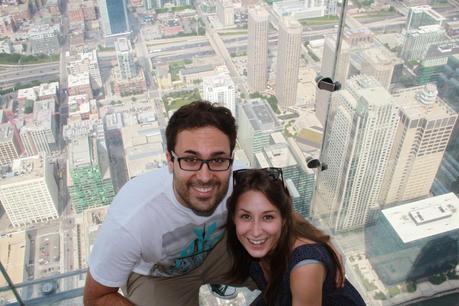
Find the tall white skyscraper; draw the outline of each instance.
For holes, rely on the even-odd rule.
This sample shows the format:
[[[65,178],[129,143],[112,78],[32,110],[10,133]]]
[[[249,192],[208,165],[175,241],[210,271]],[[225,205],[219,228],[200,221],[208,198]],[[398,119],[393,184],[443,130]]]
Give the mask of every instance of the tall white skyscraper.
[[[0,179],[0,199],[10,221],[14,227],[46,221],[58,218],[58,188],[53,173],[53,168],[45,156],[39,155],[15,160],[12,169],[14,175]]]
[[[328,226],[335,231],[344,231],[363,227],[370,219],[372,210],[378,208],[378,202],[393,140],[397,126],[398,108],[393,102],[391,95],[374,78],[363,75],[359,75],[347,81],[346,89],[336,92],[332,97],[337,106],[331,130],[328,134],[328,145],[323,155],[323,161],[328,165],[328,169],[320,173],[316,192],[311,212],[314,217],[323,219]]]
[[[115,43],[116,54],[119,68],[121,75],[122,79],[128,79],[132,78],[137,75],[137,69],[135,61],[134,54],[130,42],[127,38],[118,38]]]
[[[446,103],[437,96],[437,87],[433,84],[401,90],[393,94],[396,102],[400,106],[399,123],[391,156],[391,160],[385,180],[385,191],[381,200],[387,204],[428,196],[448,143],[457,118],[457,113]]]
[[[203,78],[202,86],[203,88],[203,98],[211,102],[217,102],[231,110],[233,116],[236,116],[235,93],[235,87],[234,83],[228,73],[223,72],[213,76]]]
[[[284,17],[279,25],[279,36],[276,75],[276,95],[280,107],[285,108],[296,105],[298,78],[299,66],[302,38],[302,25],[292,17]]]
[[[253,92],[259,92],[265,90],[266,86],[268,69],[268,40],[269,18],[268,12],[262,7],[257,6],[248,10],[248,49],[247,72],[247,79],[250,91]]]

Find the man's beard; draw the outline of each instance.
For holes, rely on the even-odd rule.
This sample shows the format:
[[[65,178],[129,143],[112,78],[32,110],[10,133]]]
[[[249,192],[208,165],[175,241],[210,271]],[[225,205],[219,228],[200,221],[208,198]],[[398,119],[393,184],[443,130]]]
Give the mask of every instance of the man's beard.
[[[185,206],[192,210],[196,215],[201,216],[208,216],[212,215],[218,206],[220,202],[224,199],[226,194],[228,190],[228,182],[225,187],[219,182],[214,180],[204,184],[197,182],[188,182],[185,184],[185,188],[183,188],[184,184],[180,183],[176,184],[174,179],[174,189],[183,203],[181,204],[186,204]],[[208,187],[215,188],[217,191],[215,195],[208,199],[203,200],[206,202],[212,201],[210,205],[204,205],[209,208],[205,209],[201,208],[203,201],[200,201],[199,197],[192,197],[192,190],[195,186],[204,187]]]

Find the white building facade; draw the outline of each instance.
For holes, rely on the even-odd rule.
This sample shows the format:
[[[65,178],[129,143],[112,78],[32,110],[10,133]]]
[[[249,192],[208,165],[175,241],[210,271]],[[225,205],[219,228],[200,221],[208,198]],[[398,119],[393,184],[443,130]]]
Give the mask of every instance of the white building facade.
[[[312,211],[314,217],[325,219],[328,226],[336,232],[351,230],[363,227],[370,220],[372,210],[377,209],[385,171],[388,165],[390,152],[397,125],[398,106],[394,105],[391,95],[373,78],[364,75],[360,75],[348,81],[346,90],[339,91],[333,98],[338,105],[329,136],[329,142],[324,152],[324,162],[328,165],[328,169],[320,173],[316,197]]]
[[[268,40],[269,18],[268,12],[263,8],[258,6],[248,10],[248,41],[247,78],[248,84],[251,92],[260,92],[265,90],[268,77]]]
[[[276,73],[276,94],[279,104],[283,109],[296,104],[298,81],[298,76],[300,60],[302,37],[301,37],[303,26],[297,21],[290,17],[284,17],[279,26],[279,39],[277,60]]]
[[[437,96],[438,92],[434,83],[423,86],[407,89],[394,93],[395,102],[400,106],[399,123],[391,156],[392,164],[385,179],[386,191],[382,194],[386,197],[381,200],[386,204],[414,199],[431,195],[430,191],[457,119],[457,113],[446,103]]]
[[[223,72],[213,76],[204,78],[202,83],[203,97],[205,100],[218,103],[226,107],[231,110],[233,116],[236,116],[235,88],[234,83],[229,75],[229,74]]]
[[[15,160],[13,167],[13,176],[8,176],[0,181],[0,199],[5,209],[7,216],[14,227],[37,223],[56,219],[59,217],[58,208],[58,188],[53,175],[53,167],[44,155],[39,155]]]

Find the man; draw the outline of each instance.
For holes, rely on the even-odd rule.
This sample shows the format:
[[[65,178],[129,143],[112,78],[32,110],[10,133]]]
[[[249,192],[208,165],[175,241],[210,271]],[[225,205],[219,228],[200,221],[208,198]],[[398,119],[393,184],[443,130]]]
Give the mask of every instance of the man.
[[[204,284],[229,284],[225,276],[232,262],[225,250],[225,241],[221,241],[226,221],[226,199],[231,192],[230,180],[232,171],[233,155],[237,135],[235,121],[228,109],[205,102],[199,101],[182,107],[171,117],[166,130],[168,167],[138,177],[128,182],[119,192],[111,205],[106,219],[99,232],[89,260],[89,269],[84,294],[84,305],[199,305],[199,288]],[[117,293],[120,287],[125,294],[126,298]]]

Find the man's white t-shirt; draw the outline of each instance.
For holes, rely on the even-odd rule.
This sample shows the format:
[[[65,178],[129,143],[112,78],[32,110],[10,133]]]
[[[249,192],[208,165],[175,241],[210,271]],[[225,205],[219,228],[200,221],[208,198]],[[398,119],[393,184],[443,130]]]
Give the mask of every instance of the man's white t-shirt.
[[[228,193],[210,217],[197,216],[193,211],[180,204],[174,194],[172,173],[165,167],[135,178],[127,183],[117,194],[110,207],[106,218],[99,231],[89,259],[89,267],[91,275],[98,283],[110,287],[120,287],[125,285],[131,272],[160,277],[168,277],[185,273],[199,266],[213,247],[223,237],[227,214],[226,201],[232,190],[232,181],[230,181]]]

